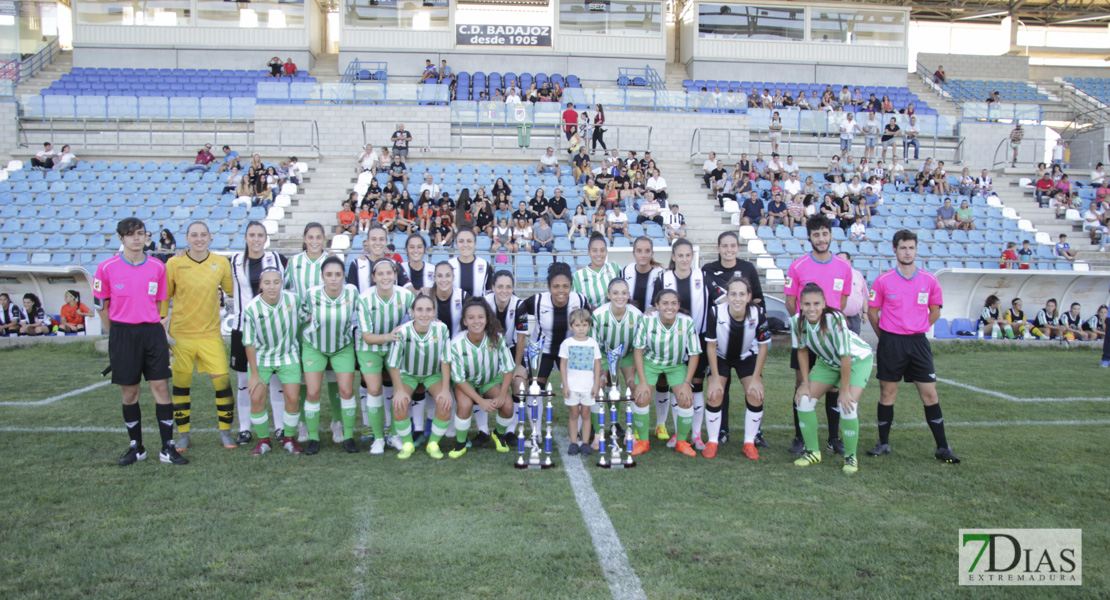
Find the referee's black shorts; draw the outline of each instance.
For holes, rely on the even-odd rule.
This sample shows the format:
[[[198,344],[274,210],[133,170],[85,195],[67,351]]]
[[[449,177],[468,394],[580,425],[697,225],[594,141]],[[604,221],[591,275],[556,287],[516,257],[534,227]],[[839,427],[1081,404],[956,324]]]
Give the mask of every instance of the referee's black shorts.
[[[231,369],[237,372],[248,372],[249,365],[245,350],[242,331],[233,329],[231,332],[230,359],[230,365]]]
[[[800,365],[798,361],[798,350],[792,348],[790,358],[790,368],[795,371],[800,370]],[[809,360],[808,360],[811,373],[817,361],[817,354],[812,351],[808,351]]]
[[[876,378],[881,381],[894,382],[902,381],[909,382],[936,382],[933,358],[929,342],[924,333],[909,335],[902,335],[884,332],[880,335],[876,355],[878,365]]]
[[[169,349],[165,329],[160,323],[142,323],[138,324],[112,323],[109,332],[109,356],[112,373],[112,384],[127,386],[138,385],[144,377],[148,381],[166,380],[171,377]]]

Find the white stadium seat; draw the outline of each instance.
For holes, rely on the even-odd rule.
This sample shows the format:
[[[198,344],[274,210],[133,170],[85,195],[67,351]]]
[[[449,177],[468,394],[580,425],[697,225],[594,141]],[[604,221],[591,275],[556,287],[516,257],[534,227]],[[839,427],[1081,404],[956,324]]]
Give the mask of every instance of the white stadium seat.
[[[761,255],[766,253],[765,245],[762,240],[756,239],[749,239],[747,246],[748,252],[752,254]],[[745,226],[750,229],[750,226]]]
[[[1079,221],[1083,219],[1077,209],[1067,209],[1065,215],[1065,219],[1071,221]]]
[[[8,171],[6,170],[0,170],[0,182],[5,181],[9,178]]]
[[[754,227],[749,225],[741,226],[739,230],[739,237],[743,240],[755,240],[759,238]]]
[[[282,185],[280,192],[282,194],[291,196],[297,194],[297,188],[296,184],[289,182]]]
[[[1018,219],[1018,226],[1019,230],[1027,232],[1033,232],[1034,228],[1030,220],[1026,219]]]
[[[267,220],[279,221],[285,218],[285,213],[284,208],[275,205],[270,208],[267,214]]]
[[[763,256],[757,258],[756,263],[757,268],[764,269],[773,269],[775,266],[774,259],[769,256]]]
[[[331,243],[331,249],[337,251],[341,251],[349,249],[351,244],[351,238],[346,234],[340,234],[334,236]]]
[[[1047,232],[1037,232],[1034,239],[1035,239],[1036,243],[1044,245],[1052,245],[1052,241],[1051,238]]]
[[[280,194],[275,198],[274,206],[283,208],[291,206],[291,199],[288,195]]]
[[[9,171],[17,171],[23,169],[23,162],[18,160],[13,160],[8,163],[6,170]]]
[[[374,174],[368,171],[364,171],[359,174],[357,181],[357,185],[365,185],[368,187],[370,183],[374,178]]]
[[[780,282],[785,281],[785,275],[782,269],[777,268],[767,269],[767,281],[771,281]]]
[[[274,235],[278,233],[278,225],[276,221],[268,219],[262,221],[262,223],[265,228],[268,235]]]
[[[723,208],[724,212],[730,214],[739,213],[740,209],[739,205],[736,201],[728,200],[724,202]]]
[[[1015,209],[1011,207],[1006,207],[1002,209],[1002,217],[1010,219],[1014,219],[1018,218],[1017,213]]]

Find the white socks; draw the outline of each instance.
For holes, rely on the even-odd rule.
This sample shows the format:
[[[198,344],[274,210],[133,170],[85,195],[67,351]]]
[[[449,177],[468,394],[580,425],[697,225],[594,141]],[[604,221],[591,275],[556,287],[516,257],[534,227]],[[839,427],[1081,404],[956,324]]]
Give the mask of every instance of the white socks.
[[[250,396],[247,388],[248,386],[249,374],[246,372],[237,372],[237,380],[238,386],[236,398],[236,403],[239,420],[239,432],[250,431],[252,427],[250,418],[251,410],[251,405]]]
[[[481,407],[475,404],[474,408],[473,419],[477,425],[479,432],[483,432],[489,434],[488,415]]]
[[[666,425],[667,418],[670,410],[670,406],[669,393],[656,391],[655,394],[655,400],[657,419],[656,421],[657,425]]]
[[[699,437],[702,430],[702,425],[704,418],[705,399],[704,392],[694,392],[693,397],[693,410],[692,433],[691,435],[692,439]]]
[[[762,405],[759,411],[753,411],[750,406],[746,410],[744,430],[744,443],[754,443],[755,437],[760,429],[763,416]]]

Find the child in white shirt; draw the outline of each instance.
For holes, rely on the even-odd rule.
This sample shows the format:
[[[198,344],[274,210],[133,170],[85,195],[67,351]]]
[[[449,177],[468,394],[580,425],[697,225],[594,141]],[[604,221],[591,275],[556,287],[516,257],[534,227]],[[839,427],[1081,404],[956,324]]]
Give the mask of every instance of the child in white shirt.
[[[565,339],[560,346],[558,355],[560,360],[559,369],[565,405],[569,407],[569,439],[568,454],[572,456],[579,455],[587,456],[592,452],[589,443],[591,435],[591,421],[590,408],[595,402],[600,388],[601,352],[597,342],[588,336],[592,322],[592,314],[586,309],[577,309],[570,314],[569,321],[573,336]],[[578,446],[580,421],[582,445]]]
[[[866,231],[866,224],[861,220],[857,220],[850,226],[850,237],[851,241],[858,242],[867,240]]]

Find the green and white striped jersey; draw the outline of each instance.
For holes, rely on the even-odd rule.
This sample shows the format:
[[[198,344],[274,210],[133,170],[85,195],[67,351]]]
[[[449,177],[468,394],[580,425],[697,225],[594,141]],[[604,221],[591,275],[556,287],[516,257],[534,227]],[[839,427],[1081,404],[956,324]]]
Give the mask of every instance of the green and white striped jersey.
[[[633,348],[633,342],[637,327],[644,317],[641,311],[630,303],[626,305],[626,311],[623,317],[618,320],[611,311],[611,303],[605,303],[593,311],[591,337],[597,340],[603,352],[608,352],[614,350],[623,344],[623,356],[631,355]]]
[[[256,362],[259,367],[278,367],[300,363],[300,339],[297,334],[301,320],[300,298],[293,293],[283,290],[276,304],[271,305],[264,301],[261,295],[254,298],[244,311],[242,323],[243,346],[254,346],[256,354]]]
[[[491,343],[487,335],[478,345],[473,344],[467,336],[467,332],[463,331],[456,335],[450,344],[449,355],[452,371],[452,380],[458,382],[464,381],[473,385],[480,385],[499,378],[504,374],[513,372],[515,364],[514,358],[502,337],[497,344]]]
[[[389,350],[389,344],[366,344],[362,338],[361,333],[382,334],[389,333],[406,321],[414,298],[414,293],[404,288],[394,286],[392,296],[387,300],[383,300],[379,295],[376,287],[372,287],[359,296],[356,305],[356,317],[359,329],[358,338],[356,349],[360,351],[369,351],[380,352]]]
[[[323,285],[322,272],[321,268],[324,260],[328,257],[325,252],[315,260],[310,259],[306,253],[302,252],[289,259],[284,275],[284,288],[296,294],[299,298],[303,299],[306,293],[313,288]]]
[[[634,346],[643,349],[644,358],[660,366],[674,366],[686,363],[689,356],[702,353],[697,329],[692,318],[684,314],[679,313],[670,327],[664,326],[657,314],[642,318],[637,326],[634,338]]]
[[[404,323],[397,333],[399,339],[391,345],[387,361],[387,367],[399,369],[403,375],[415,377],[426,377],[440,372],[442,363],[449,362],[448,351],[451,342],[448,326],[438,321],[432,321],[426,334],[420,335],[415,331],[415,322]]]
[[[590,306],[598,307],[607,302],[607,288],[612,279],[621,277],[620,267],[614,262],[607,262],[599,271],[595,271],[589,266],[576,270],[572,277],[573,291],[584,294]]]
[[[791,336],[792,348],[798,349],[804,346],[811,352],[815,352],[819,359],[834,368],[839,369],[842,357],[850,355],[853,362],[865,359],[873,355],[869,345],[848,328],[846,319],[842,313],[836,312],[824,316],[826,327],[826,333],[822,334],[820,330],[820,323],[812,325],[807,322],[803,314],[799,313],[791,317]]]
[[[303,341],[322,353],[331,354],[340,350],[354,342],[355,305],[359,295],[356,287],[345,283],[339,295],[333,299],[328,296],[323,286],[312,288],[306,294],[302,308],[305,315],[304,319],[307,323],[303,331]]]

